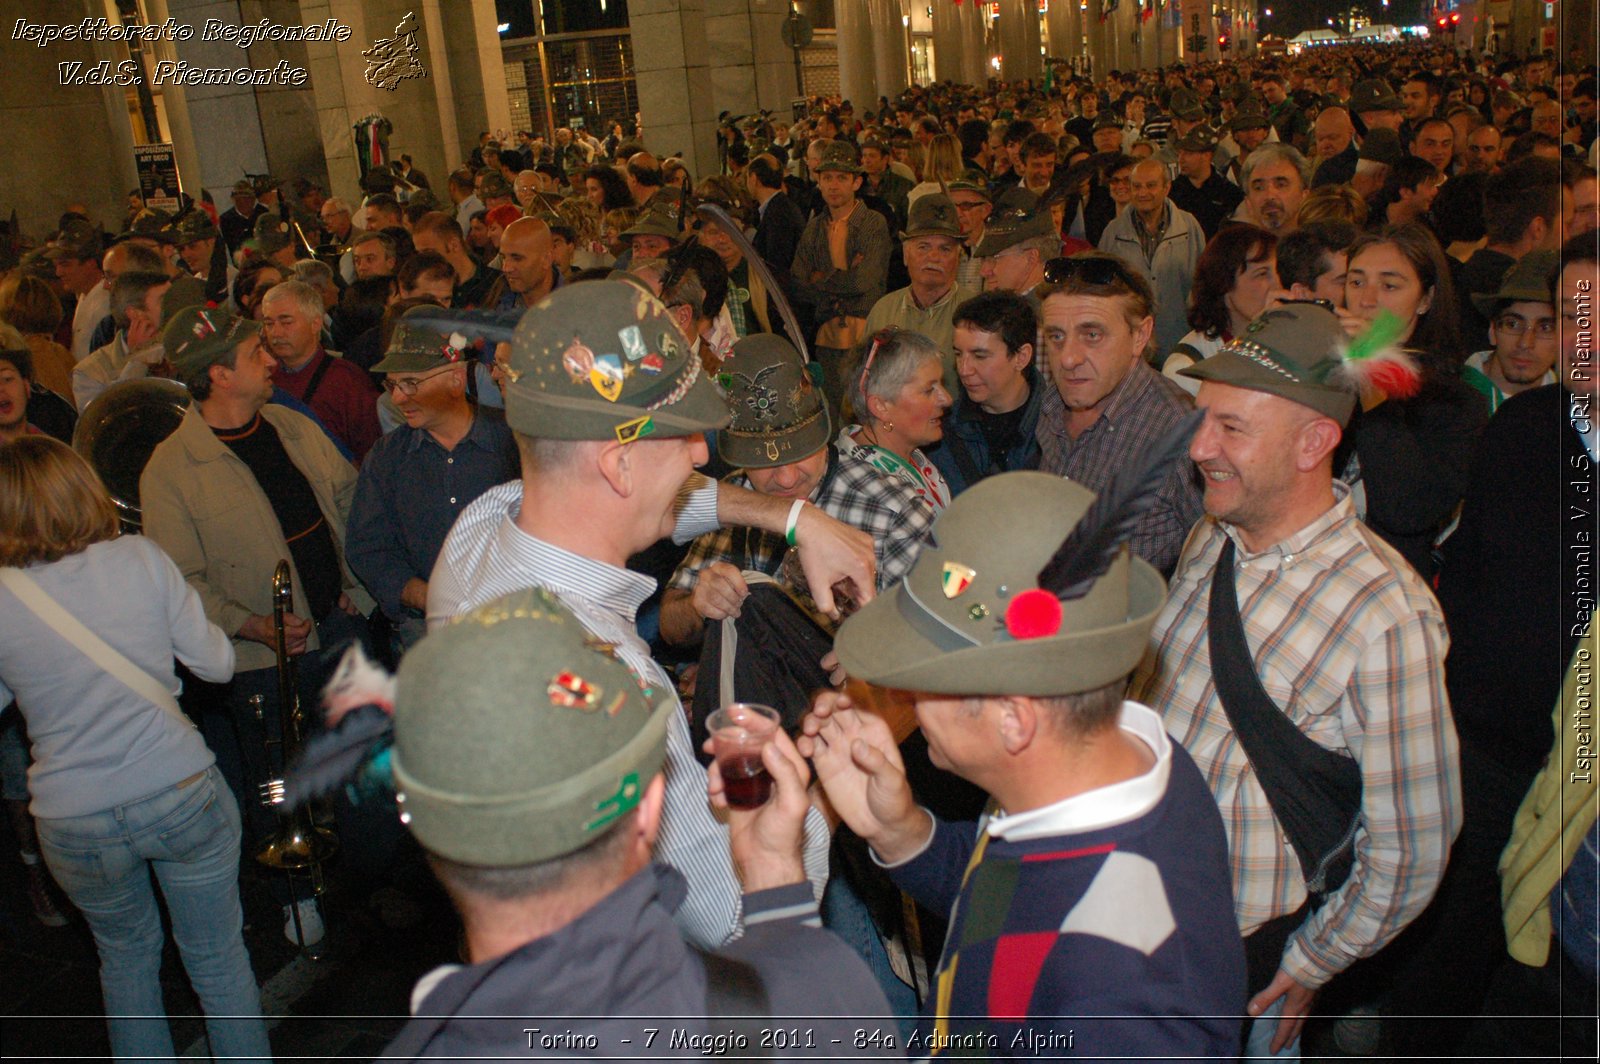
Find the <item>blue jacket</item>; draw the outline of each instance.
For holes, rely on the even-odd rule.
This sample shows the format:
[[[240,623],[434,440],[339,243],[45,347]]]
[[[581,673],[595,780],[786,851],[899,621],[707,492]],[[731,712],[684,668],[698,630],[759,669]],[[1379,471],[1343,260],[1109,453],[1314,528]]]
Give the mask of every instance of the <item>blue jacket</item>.
[[[943,419],[944,437],[938,445],[925,452],[946,479],[953,497],[983,478],[1000,472],[1038,468],[1040,449],[1035,434],[1041,403],[1041,381],[1032,365],[1024,369],[1030,392],[1013,446],[1001,454],[991,454],[980,424],[981,410],[962,393]]]

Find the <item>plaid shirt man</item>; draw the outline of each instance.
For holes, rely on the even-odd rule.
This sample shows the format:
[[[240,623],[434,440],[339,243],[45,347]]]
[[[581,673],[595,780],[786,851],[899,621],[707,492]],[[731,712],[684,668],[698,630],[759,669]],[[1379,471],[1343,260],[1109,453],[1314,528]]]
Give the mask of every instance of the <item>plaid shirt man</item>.
[[[748,264],[742,259],[729,273],[729,284],[725,304],[736,337],[744,337],[750,333],[749,319],[753,314],[746,308],[751,295],[749,287]]]
[[[1187,413],[1192,403],[1187,394],[1139,359],[1106,399],[1099,418],[1075,439],[1066,432],[1066,408],[1058,389],[1045,378],[1036,435],[1041,447],[1040,470],[1068,477],[1097,493],[1104,492],[1121,466],[1175,426]],[[1141,517],[1131,541],[1132,551],[1163,572],[1172,571],[1189,531],[1205,512],[1192,463],[1180,462],[1161,491],[1159,502]]]
[[[881,472],[871,464],[868,449],[836,441],[830,459],[834,467],[819,483],[810,501],[835,519],[873,535],[880,591],[895,583],[910,569],[923,543],[928,539],[933,521],[932,509],[908,485]],[[669,583],[670,588],[692,592],[701,570],[714,561],[725,561],[742,569],[772,574],[803,601],[810,602],[805,583],[782,536],[750,529],[719,529],[697,538]],[[732,482],[748,488],[749,484],[744,474],[734,474]]]
[[[1266,551],[1250,554],[1232,527],[1208,518],[1191,535],[1145,656],[1131,683],[1130,696],[1161,711],[1169,733],[1190,752],[1216,796],[1228,832],[1238,923],[1246,936],[1268,920],[1294,912],[1308,898],[1302,871],[1216,695],[1208,644],[1208,589],[1226,536],[1235,540],[1235,575],[1240,612],[1262,685],[1290,720],[1319,745],[1353,756],[1362,770],[1362,817],[1351,875],[1290,939],[1279,967],[1305,987],[1317,988],[1358,959],[1375,953],[1428,905],[1441,877],[1462,818],[1456,740],[1442,674],[1449,640],[1437,601],[1404,559],[1356,519],[1346,485],[1333,481],[1336,503],[1323,516]]]

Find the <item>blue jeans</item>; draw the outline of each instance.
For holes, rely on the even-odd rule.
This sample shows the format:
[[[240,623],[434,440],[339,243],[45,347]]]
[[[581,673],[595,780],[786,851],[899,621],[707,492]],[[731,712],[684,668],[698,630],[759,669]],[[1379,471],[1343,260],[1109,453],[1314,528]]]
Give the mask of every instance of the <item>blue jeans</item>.
[[[215,766],[188,786],[172,786],[142,799],[86,816],[37,820],[41,851],[56,881],[87,920],[99,951],[103,997],[112,1052],[117,1058],[146,1059],[169,1058],[176,1055],[165,1015],[159,972],[165,937],[149,873],[155,872],[172,921],[172,932],[190,980],[204,1010],[213,1054],[220,1058],[271,1058],[256,981],[242,936],[243,917],[237,881],[241,828],[238,807]]]
[[[1268,1052],[1281,1020],[1285,999],[1281,997],[1251,1022],[1244,1050],[1244,1059],[1272,1059],[1297,1061],[1301,1059],[1301,1042],[1299,1037],[1275,1054]]]

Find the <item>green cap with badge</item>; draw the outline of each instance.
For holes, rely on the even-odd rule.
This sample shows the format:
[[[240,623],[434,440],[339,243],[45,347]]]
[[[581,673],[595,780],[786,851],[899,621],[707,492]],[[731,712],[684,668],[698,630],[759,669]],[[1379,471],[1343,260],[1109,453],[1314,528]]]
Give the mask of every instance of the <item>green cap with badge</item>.
[[[202,208],[194,207],[174,220],[173,231],[176,242],[181,246],[209,238],[217,238],[220,234],[218,228]]]
[[[1108,111],[1102,111],[1093,124],[1091,132],[1097,132],[1103,129],[1115,129],[1119,130],[1123,127],[1121,120],[1114,114]]]
[[[878,686],[953,695],[1022,695],[1042,697],[1079,693],[1104,686],[1130,673],[1145,653],[1149,633],[1165,599],[1165,582],[1146,561],[1123,552],[1080,596],[1062,601],[1040,586],[1040,575],[1067,535],[1089,509],[1096,496],[1078,483],[1042,472],[1015,471],[986,478],[960,494],[936,520],[932,538],[905,579],[845,621],[834,642],[840,665],[853,677]]]
[[[1358,82],[1353,86],[1348,105],[1351,112],[1357,115],[1374,111],[1402,111],[1402,104],[1387,81],[1380,79],[1367,79]]]
[[[1270,121],[1265,113],[1260,107],[1258,99],[1253,97],[1241,103],[1227,127],[1232,132],[1248,129],[1264,129],[1270,127]]]
[[[960,240],[963,236],[954,203],[950,197],[941,193],[925,193],[910,205],[906,229],[900,234],[903,239],[930,236],[942,236]]]
[[[173,219],[169,212],[156,208],[145,208],[138,212],[131,221],[128,230],[114,238],[113,244],[133,238],[142,238],[166,245],[176,245],[178,241]]]
[[[510,356],[504,368],[507,424],[512,428],[534,438],[631,441],[649,436],[676,437],[724,427],[730,420],[730,408],[662,303],[637,284],[606,279],[567,285],[555,290],[522,317],[513,334]]]
[[[45,254],[49,259],[68,258],[80,260],[98,260],[104,248],[101,232],[87,220],[73,219],[46,245]]]
[[[633,810],[664,763],[667,727],[677,702],[669,690],[643,687],[611,647],[592,637],[550,591],[535,587],[499,598],[464,615],[424,639],[403,658],[394,685],[392,771],[401,819],[425,849],[456,862],[485,867],[523,866],[557,858],[587,846]]]
[[[785,338],[769,333],[758,333],[739,339],[718,371],[718,382],[727,394],[733,413],[732,423],[717,434],[718,455],[731,466],[748,469],[761,469],[789,464],[821,451],[833,437],[828,410],[797,350]]]
[[[640,214],[634,225],[620,234],[624,240],[637,236],[653,236],[662,237],[676,242],[684,239],[685,233],[679,222],[679,216],[674,207],[665,202],[654,202]]]
[[[481,181],[480,194],[484,201],[494,197],[507,197],[514,198],[514,190],[502,173],[492,171],[486,174]]]
[[[389,345],[382,359],[371,367],[372,373],[407,373],[424,372],[463,362],[471,357],[473,346],[461,333],[445,334],[430,324],[423,324],[418,320],[408,320],[431,312],[437,314],[438,307],[412,307],[395,326]]]
[[[1380,127],[1369,130],[1361,143],[1358,153],[1358,160],[1376,162],[1386,165],[1394,165],[1404,157],[1404,147],[1397,131]]]
[[[1474,305],[1484,316],[1492,316],[1506,304],[1522,302],[1555,303],[1550,283],[1559,266],[1560,256],[1556,250],[1539,249],[1529,252],[1515,262],[1506,273],[1496,291],[1488,293],[1473,293],[1471,298]]]
[[[1202,361],[1179,371],[1184,376],[1268,393],[1300,403],[1346,426],[1357,400],[1357,390],[1345,372],[1345,363],[1340,354],[1350,343],[1335,313],[1325,305],[1308,302],[1282,305],[1264,312],[1248,325],[1242,335]]]
[[[1197,92],[1191,89],[1180,87],[1174,89],[1169,98],[1168,106],[1170,114],[1175,118],[1191,121],[1203,120],[1206,116],[1206,111]]]
[[[816,173],[834,171],[858,174],[862,172],[854,146],[847,141],[833,140],[824,146],[821,160],[815,168]]]
[[[1216,132],[1206,125],[1202,124],[1195,127],[1182,137],[1177,140],[1175,146],[1178,151],[1214,153],[1218,143],[1218,138]]]
[[[191,305],[178,310],[167,323],[162,332],[162,345],[180,380],[188,381],[198,376],[211,366],[227,361],[242,340],[260,335],[261,326],[259,322],[235,314],[226,308]]]
[[[986,258],[999,254],[1028,240],[1058,237],[1049,211],[1013,210],[990,219],[978,245],[972,252],[975,258]]]
[[[277,253],[290,246],[292,242],[287,225],[276,214],[266,213],[257,218],[254,226],[252,238],[244,242],[241,249],[262,257],[267,257]]]
[[[969,168],[959,177],[947,185],[949,191],[953,193],[959,191],[970,192],[980,196],[984,199],[992,202],[993,196],[989,189],[988,178],[981,169]]]

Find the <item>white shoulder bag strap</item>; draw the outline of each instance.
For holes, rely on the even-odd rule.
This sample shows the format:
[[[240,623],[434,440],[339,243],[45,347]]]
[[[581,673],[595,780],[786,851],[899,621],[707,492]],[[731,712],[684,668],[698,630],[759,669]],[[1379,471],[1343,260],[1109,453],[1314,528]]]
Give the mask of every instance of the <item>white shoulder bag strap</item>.
[[[93,663],[142,697],[172,714],[192,728],[194,724],[182,711],[173,695],[157,680],[95,634],[51,597],[35,580],[20,568],[0,566],[0,584],[9,590],[39,619],[88,657]]]

